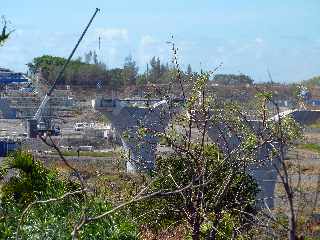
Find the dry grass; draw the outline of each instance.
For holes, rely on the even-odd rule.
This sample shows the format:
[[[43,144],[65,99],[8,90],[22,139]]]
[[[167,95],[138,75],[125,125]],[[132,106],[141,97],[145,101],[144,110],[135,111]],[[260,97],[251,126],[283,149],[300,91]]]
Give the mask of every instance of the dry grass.
[[[159,233],[153,233],[153,232],[146,228],[142,227],[141,232],[141,239],[144,240],[182,240],[186,239],[187,230],[185,226],[180,226],[173,229],[168,229]]]
[[[304,138],[294,149],[290,149],[286,158],[286,163],[290,177],[290,181],[295,193],[294,203],[298,221],[298,232],[304,236],[310,236],[310,239],[320,239],[315,237],[320,235],[320,222],[314,221],[313,216],[316,214],[320,213],[320,196],[319,192],[320,188],[320,145],[318,144],[320,141],[320,134],[315,131],[310,133],[306,133]],[[288,213],[288,202],[282,184],[279,182],[276,186],[275,192],[276,200],[276,208],[274,209],[275,213]],[[279,177],[277,181],[280,181]]]

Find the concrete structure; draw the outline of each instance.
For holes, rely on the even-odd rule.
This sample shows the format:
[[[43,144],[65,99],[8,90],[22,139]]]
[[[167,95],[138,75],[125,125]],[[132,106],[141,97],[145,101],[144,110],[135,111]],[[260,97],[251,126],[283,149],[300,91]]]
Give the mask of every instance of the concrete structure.
[[[4,110],[9,109],[4,106],[8,105],[11,110],[15,112],[15,117],[20,118],[32,118],[35,114],[40,105],[41,101],[41,97],[38,95],[30,94],[26,94],[19,92],[15,92],[11,91],[0,99],[0,113],[3,108]],[[57,116],[61,116],[60,112],[69,111],[74,111],[75,107],[77,103],[72,94],[68,91],[57,90],[50,99],[45,109],[44,115],[47,116],[55,115]],[[3,118],[8,118],[7,116]]]
[[[10,105],[9,101],[5,100],[7,99],[0,98],[0,118],[7,119],[15,119],[17,114],[16,109],[12,108]]]
[[[130,171],[137,169],[147,170],[154,169],[156,148],[159,140],[154,134],[148,134],[143,137],[137,133],[142,126],[149,129],[152,132],[163,132],[168,124],[169,122],[169,108],[165,101],[159,102],[150,107],[134,105],[140,103],[145,104],[146,102],[138,101],[130,101],[131,107],[129,104],[128,106],[129,100],[110,100],[98,99],[93,102],[93,107],[107,116],[111,120],[113,128],[115,128],[122,141],[123,146],[127,151],[130,156],[130,160],[127,165],[127,169]]]
[[[140,137],[138,131],[141,126],[145,127],[154,132],[163,132],[169,123],[171,109],[166,101],[159,101],[150,107],[129,106],[126,101],[107,99],[96,99],[93,103],[93,107],[107,116],[111,121],[113,126],[121,137],[123,146],[130,154],[131,161],[128,165],[128,170],[143,169],[154,169],[156,147],[159,141],[156,136],[149,134],[143,138]],[[276,158],[271,161],[269,160],[269,155],[272,149],[270,145],[266,145],[258,149],[256,157],[260,164],[252,165],[248,168],[249,173],[256,179],[261,190],[257,199],[263,201],[259,205],[266,203],[271,208],[274,204],[273,199],[275,186],[277,178],[277,173],[274,165],[279,165],[279,159]],[[208,127],[208,134],[211,139],[218,144],[223,151],[231,151],[241,144],[241,140],[231,132],[229,128],[223,123],[213,124]],[[310,124],[320,118],[320,111],[314,110],[290,110],[284,112],[269,119],[271,121],[277,121],[282,117],[290,115],[301,124]],[[258,132],[262,124],[257,121],[251,121],[250,123],[254,130]]]

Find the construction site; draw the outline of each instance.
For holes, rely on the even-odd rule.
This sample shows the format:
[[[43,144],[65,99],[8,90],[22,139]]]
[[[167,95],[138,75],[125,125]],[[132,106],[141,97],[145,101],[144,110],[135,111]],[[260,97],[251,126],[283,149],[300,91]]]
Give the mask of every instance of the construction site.
[[[83,149],[86,151],[108,151],[111,147],[111,140],[113,136],[113,131],[110,125],[98,114],[93,112],[90,98],[86,101],[81,101],[76,98],[68,86],[67,88],[54,91],[52,96],[43,111],[42,119],[38,124],[39,129],[43,128],[48,130],[48,125],[53,132],[53,135],[58,142],[60,147],[71,150],[75,152],[79,149]],[[15,78],[11,76],[15,73],[3,70],[0,73],[0,80],[3,84],[6,80],[5,89],[1,92],[0,105],[1,118],[0,123],[1,128],[0,133],[1,139],[8,139],[8,141],[15,141],[19,143],[20,147],[25,148],[31,151],[42,153],[48,152],[49,148],[38,138],[28,138],[27,127],[27,120],[32,119],[40,105],[45,94],[44,89],[37,84],[21,74],[21,78]]]
[[[250,16],[249,32],[244,32],[237,37],[233,36],[245,25],[239,23],[244,17],[229,18],[233,14],[224,13],[229,19],[224,24],[238,22],[229,34],[225,25],[206,25],[211,19],[213,6],[205,2],[211,13],[199,9],[207,17],[200,21],[181,14],[185,11],[177,11],[180,20],[170,16],[172,28],[182,19],[190,24],[175,29],[179,38],[172,35],[164,40],[152,14],[143,17],[143,22],[151,25],[138,29],[122,14],[124,6],[111,10],[117,14],[104,14],[98,7],[82,23],[84,11],[71,11],[65,2],[68,15],[63,14],[64,8],[59,8],[59,19],[54,15],[48,23],[52,9],[37,10],[37,17],[42,21],[35,21],[27,13],[15,26],[4,15],[0,21],[0,53],[7,53],[6,57],[0,56],[0,239],[60,239],[165,240],[276,239],[303,240],[320,238],[320,76],[309,75],[317,72],[312,64],[292,61],[301,52],[292,50],[307,39],[292,32],[282,34],[286,42],[270,40],[260,32],[268,25],[257,25],[259,29],[251,37],[252,25],[265,8],[261,3],[244,11],[247,20]],[[161,22],[169,16],[167,6],[163,16],[159,11]],[[141,9],[146,7],[132,2],[124,4]],[[189,31],[190,40],[180,40],[180,36]],[[29,27],[34,36],[24,37]],[[278,21],[269,27],[274,30],[282,21]],[[30,2],[33,11],[41,5]],[[299,13],[310,9],[296,6]],[[288,16],[274,12],[285,21]],[[187,12],[193,14],[197,4]],[[23,50],[16,48],[23,41]],[[103,7],[113,7],[111,1]],[[213,32],[220,27],[224,32]]]

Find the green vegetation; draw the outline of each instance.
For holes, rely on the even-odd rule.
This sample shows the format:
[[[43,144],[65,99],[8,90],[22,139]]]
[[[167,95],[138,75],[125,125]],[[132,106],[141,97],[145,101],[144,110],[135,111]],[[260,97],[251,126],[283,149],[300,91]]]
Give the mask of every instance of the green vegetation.
[[[71,61],[62,78],[58,84],[65,84],[92,87],[96,87],[97,83],[101,82],[102,88],[117,89],[124,87],[149,84],[161,84],[178,83],[176,77],[179,73],[179,78],[184,82],[192,83],[192,78],[196,79],[200,74],[193,72],[191,67],[189,64],[186,71],[177,71],[176,67],[171,66],[167,63],[162,63],[159,58],[152,57],[148,65],[148,69],[143,73],[139,73],[136,62],[131,55],[125,58],[123,66],[122,68],[107,69],[106,65],[98,59],[96,52],[90,52],[84,55],[84,59],[80,58]],[[32,62],[27,64],[29,68],[29,72],[34,74],[40,71],[44,79],[40,79],[46,84],[52,84],[56,77],[62,65],[65,63],[66,59],[59,57],[45,55],[43,56],[34,58]],[[252,84],[253,80],[245,75],[221,74],[214,77],[213,82],[221,84],[230,85]],[[158,89],[156,90],[162,92],[164,89]]]
[[[138,219],[138,224],[147,227],[154,232],[158,233],[170,228],[178,228],[182,226],[187,230],[183,239],[232,239],[235,233],[239,238],[248,236],[251,229],[249,216],[255,216],[256,212],[255,205],[256,196],[258,192],[257,183],[246,171],[246,166],[252,162],[257,144],[257,139],[251,129],[242,122],[237,114],[237,106],[220,105],[218,109],[219,114],[213,113],[215,104],[212,98],[206,96],[205,90],[209,80],[210,74],[202,74],[197,80],[185,105],[185,110],[175,115],[171,121],[171,127],[164,132],[157,132],[160,142],[166,144],[171,147],[172,151],[159,155],[156,161],[156,169],[150,174],[151,182],[147,193],[150,197],[131,204],[129,208],[134,218]],[[202,126],[209,124],[215,125],[215,121],[220,124],[227,122],[233,134],[239,133],[244,140],[241,146],[241,152],[235,154],[230,152],[224,151],[222,147],[215,143],[206,140],[207,128]],[[139,133],[142,138],[148,135],[150,130],[141,126]],[[186,117],[185,112],[192,113],[192,117]],[[234,229],[241,229],[236,234]]]
[[[242,212],[253,214],[255,213],[254,207],[256,195],[258,191],[256,181],[246,173],[233,162],[225,162],[214,145],[208,143],[203,151],[205,162],[198,162],[187,154],[171,154],[167,156],[162,156],[157,159],[156,179],[150,188],[150,192],[169,191],[175,191],[177,187],[186,189],[178,194],[150,198],[132,205],[130,209],[135,217],[140,220],[140,224],[147,226],[155,231],[159,231],[174,226],[185,225],[190,231],[190,237],[194,226],[194,220],[191,216],[199,211],[199,223],[202,239],[207,239],[214,228],[219,239],[232,239],[232,229],[227,230],[229,224],[237,228],[244,223],[245,216],[239,211],[233,211],[240,208]],[[194,190],[187,187],[199,173],[197,173],[197,165],[200,165],[204,172],[201,176],[205,185],[201,186],[200,182],[195,182]],[[203,206],[195,207],[196,202],[195,197],[200,190],[202,194],[202,202]],[[227,188],[217,200],[217,194],[223,187],[226,183],[226,179],[230,180]],[[196,144],[192,146],[194,152],[200,151],[202,144]],[[141,216],[142,212],[148,212],[148,214]]]
[[[320,76],[314,76],[316,77],[312,77],[311,79],[304,81],[304,85],[305,84],[309,86],[319,86],[320,84]]]
[[[258,188],[256,181],[248,173],[248,167],[257,164],[257,151],[266,142],[282,141],[285,146],[290,146],[300,134],[300,130],[290,117],[282,119],[282,126],[266,121],[265,131],[258,135],[243,117],[241,106],[233,102],[217,102],[205,92],[210,75],[204,74],[198,77],[182,110],[174,113],[170,122],[171,126],[160,132],[154,132],[143,126],[137,130],[142,140],[150,133],[158,137],[161,143],[171,147],[170,151],[161,153],[156,160],[156,168],[151,171],[140,171],[136,173],[123,173],[128,157],[119,163],[112,162],[113,167],[106,171],[106,161],[76,161],[68,163],[64,161],[54,161],[50,169],[25,152],[19,152],[2,162],[1,175],[6,180],[1,182],[0,211],[0,239],[14,239],[18,231],[21,239],[70,239],[74,228],[77,239],[164,239],[170,233],[180,232],[180,239],[202,240],[207,239],[251,239],[256,230],[257,211],[255,207]],[[208,124],[225,127],[221,133],[220,140],[235,134],[242,140],[236,150],[229,151],[219,140],[208,141]],[[267,116],[266,109],[267,100],[271,95],[263,92],[257,99],[257,115]],[[114,153],[89,152],[81,151],[80,156],[111,157]],[[64,151],[64,156],[78,156],[76,151]],[[150,232],[155,238],[146,237]],[[273,232],[276,223],[269,228]],[[143,147],[144,141],[136,147]],[[30,203],[35,203],[28,209]],[[276,151],[269,154],[277,154]]]
[[[57,178],[58,177],[57,173],[51,171],[45,168],[41,162],[34,160],[33,156],[27,153],[23,152],[18,152],[13,155],[7,158],[2,162],[1,169],[1,178],[5,177],[10,169],[15,169],[20,173],[10,179],[9,183],[8,181],[2,186],[1,191],[1,197],[2,201],[7,202],[12,201],[23,206],[28,204],[41,196],[42,197],[49,198],[54,196],[63,194],[66,190],[74,190],[78,187],[76,184],[60,182]]]
[[[215,83],[225,85],[234,85],[249,84],[249,85],[253,84],[253,80],[248,76],[243,74],[238,75],[230,74],[218,74],[214,76],[213,81]]]
[[[316,122],[308,126],[311,128],[320,128],[320,121],[316,121]]]
[[[80,156],[95,157],[105,157],[110,158],[108,157],[113,157],[115,153],[113,151],[105,152],[98,152],[84,151],[80,151]],[[76,151],[62,151],[63,155],[66,156],[78,156],[78,152]],[[57,155],[57,153],[55,152],[50,153],[53,155]]]
[[[150,83],[159,84],[186,81],[193,77],[197,78],[183,110],[171,119],[171,126],[162,132],[150,133],[160,138],[160,143],[171,147],[171,150],[158,156],[155,170],[148,172],[140,171],[136,174],[123,173],[123,167],[128,159],[120,163],[118,169],[114,168],[112,174],[103,172],[106,161],[96,161],[104,164],[89,167],[86,161],[82,169],[79,162],[71,165],[64,161],[55,161],[57,169],[67,170],[59,172],[49,169],[31,155],[22,151],[17,152],[4,160],[1,164],[0,173],[0,239],[70,239],[74,230],[79,229],[75,233],[75,239],[110,239],[115,240],[162,239],[158,233],[170,233],[180,228],[184,228],[179,239],[207,240],[226,239],[284,239],[287,234],[291,240],[298,239],[298,232],[306,234],[304,226],[298,229],[298,215],[293,202],[296,189],[289,180],[285,162],[280,162],[282,169],[278,170],[288,202],[288,211],[278,213],[274,211],[259,216],[255,204],[258,191],[257,183],[248,173],[248,166],[269,163],[256,160],[259,151],[268,148],[272,142],[277,146],[268,153],[281,161],[284,157],[284,147],[291,147],[301,135],[301,130],[291,118],[282,119],[281,124],[265,121],[267,114],[267,106],[273,95],[266,93],[260,94],[257,103],[257,116],[263,118],[261,132],[257,133],[247,121],[246,112],[233,102],[219,102],[212,98],[213,94],[207,94],[206,89],[210,77],[209,73],[200,74],[194,73],[189,65],[186,72],[178,72],[176,68],[162,63],[159,58],[153,57],[146,72],[139,74],[136,63],[130,55],[126,58],[123,67],[108,70],[105,65],[99,61],[96,53],[90,51],[81,59],[73,60],[59,84],[65,84],[95,87],[98,80],[105,86],[113,89]],[[60,67],[65,63],[66,59],[52,56],[43,56],[34,59],[28,66],[32,74],[40,71],[46,84],[52,83]],[[218,84],[229,85],[252,84],[253,80],[245,75],[217,75],[211,80]],[[217,133],[218,140],[207,141],[208,129],[218,125],[222,133]],[[111,157],[115,153],[89,152],[81,151],[80,156],[97,157]],[[299,144],[300,148],[320,152],[320,144]],[[228,141],[234,135],[240,140],[239,146],[229,150]],[[4,21],[0,44],[8,38],[7,25]],[[143,126],[138,130],[142,140],[151,131]],[[76,151],[63,151],[64,156],[78,156]],[[148,231],[157,234],[152,238],[143,238]],[[320,79],[314,78],[309,83],[319,84]],[[63,165],[64,169],[57,164]]]
[[[309,150],[315,152],[320,153],[320,145],[315,143],[305,143],[303,144],[299,144],[297,147],[301,149]]]
[[[13,31],[8,31],[7,26],[7,22],[5,18],[3,16],[2,19],[3,24],[0,36],[0,46],[8,39],[10,35]]]
[[[103,64],[98,62],[91,64],[86,62],[82,62],[81,59],[71,61],[62,78],[58,84],[81,85],[96,86],[97,81],[101,81],[106,82],[111,77],[107,73],[106,66]],[[65,58],[49,56],[50,55],[45,55],[41,57],[34,58],[32,62],[27,64],[31,73],[35,73],[39,70],[42,74],[43,78],[42,80],[46,80],[45,84],[52,84],[56,77],[63,64],[67,61]]]
[[[21,239],[70,239],[74,224],[79,220],[84,208],[84,198],[87,197],[86,208],[89,214],[95,214],[112,209],[112,204],[97,196],[90,194],[86,196],[80,192],[58,200],[47,203],[41,203],[33,205],[29,210],[28,215],[21,219],[23,210],[32,202],[36,200],[45,200],[60,197],[69,192],[73,192],[80,189],[80,184],[69,180],[60,179],[57,172],[45,168],[42,164],[27,153],[19,152],[6,159],[1,168],[1,176],[5,178],[6,174],[10,179],[2,184],[1,188],[0,215],[0,239],[15,239],[17,232],[18,222],[21,218],[19,235]],[[137,227],[123,215],[119,214],[114,214],[86,226],[81,231],[82,239],[138,239],[137,234]],[[9,169],[14,169],[19,172],[11,177],[7,175]]]

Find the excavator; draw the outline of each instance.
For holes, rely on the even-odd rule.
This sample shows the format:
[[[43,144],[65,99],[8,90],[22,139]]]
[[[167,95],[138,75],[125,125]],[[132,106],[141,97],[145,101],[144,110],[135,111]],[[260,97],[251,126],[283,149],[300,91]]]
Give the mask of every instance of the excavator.
[[[53,84],[44,97],[42,101],[33,118],[27,120],[27,130],[28,138],[37,138],[37,136],[47,133],[51,135],[60,135],[60,129],[58,126],[52,125],[51,121],[45,120],[44,114],[47,103],[48,103],[53,92],[56,87],[57,83],[61,80],[62,76],[75,52],[93,21],[100,9],[97,7],[94,13],[79,39],[69,56],[67,60],[62,67]]]

